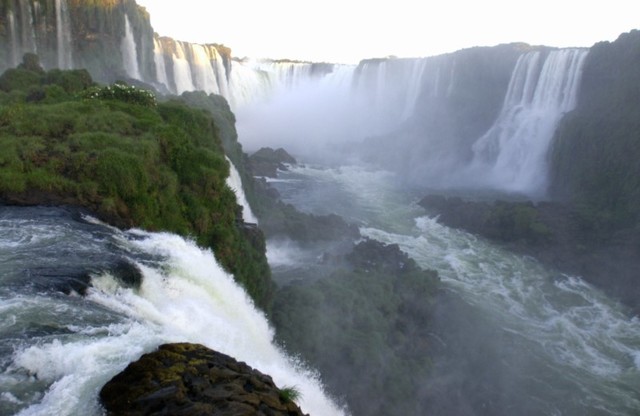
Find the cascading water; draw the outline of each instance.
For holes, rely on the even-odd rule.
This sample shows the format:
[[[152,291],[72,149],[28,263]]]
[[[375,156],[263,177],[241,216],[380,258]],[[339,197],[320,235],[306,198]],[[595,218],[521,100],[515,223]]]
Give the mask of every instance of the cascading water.
[[[423,76],[430,58],[421,59],[390,59],[367,61],[360,64],[354,75],[354,97],[355,105],[366,108],[371,117],[365,124],[372,124],[384,132],[385,128],[396,125],[413,115],[418,97],[423,89]]]
[[[134,36],[128,16],[125,13],[125,35],[121,42],[121,50],[123,65],[128,76],[135,79],[142,80],[138,62],[138,57],[137,48]]]
[[[190,49],[192,58],[191,65],[194,75],[194,85],[196,89],[204,91],[208,93],[220,94],[220,89],[218,86],[218,79],[215,72],[214,72],[217,67],[213,67],[208,53],[203,45],[195,44],[191,44]]]
[[[226,159],[230,166],[230,174],[226,181],[227,185],[233,190],[235,194],[239,204],[243,207],[243,218],[245,222],[257,224],[258,222],[257,217],[253,213],[244,193],[242,182],[240,175],[235,166],[228,157]]]
[[[18,37],[16,28],[15,19],[13,11],[9,10],[7,19],[8,23],[11,42],[11,51],[10,53],[12,64],[14,67],[18,65],[20,61],[20,53],[19,48]]]
[[[35,31],[33,18],[35,13],[32,8],[32,5],[26,2],[20,2],[19,5],[20,9],[21,21],[20,25],[22,30],[21,37],[21,42],[24,52],[32,52],[38,54]]]
[[[583,64],[588,52],[582,49],[564,49],[550,52],[544,60],[539,51],[525,54],[520,57],[514,70],[500,115],[492,127],[473,145],[474,157],[471,169],[472,175],[480,178],[484,185],[504,190],[522,192],[535,195],[542,195],[546,191],[547,151],[556,128],[563,115],[575,107]]]
[[[0,415],[99,415],[103,413],[97,400],[99,388],[130,362],[163,343],[184,341],[198,343],[230,355],[271,376],[278,386],[296,386],[301,392],[300,407],[312,415],[340,415],[346,413],[328,399],[314,374],[296,364],[273,344],[273,333],[263,314],[256,309],[246,294],[216,262],[212,253],[174,235],[133,231],[123,232],[64,209],[1,207],[0,217]],[[141,281],[127,280],[123,271],[133,267],[141,272]]]
[[[229,82],[225,66],[222,57],[218,51],[213,45],[209,45],[207,48],[208,55],[212,64],[217,80],[217,85],[219,89],[219,94],[229,100],[230,95],[229,86]]]
[[[168,89],[169,89],[169,82],[166,69],[164,53],[162,45],[158,39],[154,37],[154,59],[156,71],[156,82]]]
[[[70,22],[67,4],[66,0],[55,0],[56,18],[56,33],[57,45],[58,67],[61,69],[71,69],[73,66],[71,41],[72,39],[70,27]]]
[[[412,65],[411,73],[409,77],[409,84],[407,90],[407,94],[403,111],[401,117],[402,120],[406,120],[415,113],[415,105],[422,90],[421,85],[422,80],[427,64],[427,59],[415,59]]]
[[[176,51],[173,57],[173,64],[174,80],[178,94],[181,94],[186,91],[192,91],[196,89],[193,80],[190,63],[187,58],[182,42],[175,42]]]

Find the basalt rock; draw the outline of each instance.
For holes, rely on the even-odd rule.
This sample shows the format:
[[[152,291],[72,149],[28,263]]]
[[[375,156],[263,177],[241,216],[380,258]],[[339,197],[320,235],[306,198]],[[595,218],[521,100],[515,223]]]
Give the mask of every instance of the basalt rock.
[[[228,356],[196,344],[180,343],[162,345],[154,352],[144,355],[137,361],[130,364],[124,371],[117,375],[103,387],[100,393],[100,398],[109,416],[162,415],[184,416],[205,415],[224,415],[228,416],[251,415],[295,416],[303,414],[299,407],[287,398],[275,385],[270,377]]]
[[[286,164],[297,165],[297,160],[281,148],[274,150],[273,148],[265,147],[252,154],[249,159],[254,176],[277,177],[277,171],[280,170],[286,171],[287,169]]]

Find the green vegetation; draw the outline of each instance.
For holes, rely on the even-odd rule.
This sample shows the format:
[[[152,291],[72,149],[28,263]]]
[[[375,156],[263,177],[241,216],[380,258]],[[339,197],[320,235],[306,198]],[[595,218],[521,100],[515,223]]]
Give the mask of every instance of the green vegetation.
[[[279,388],[279,393],[280,399],[286,403],[294,403],[298,401],[302,398],[302,394],[296,386],[286,386],[280,389]]]
[[[124,227],[136,226],[151,230],[165,230],[193,237],[198,244],[212,248],[219,262],[236,277],[260,307],[268,309],[272,288],[263,237],[258,230],[244,226],[238,219],[235,195],[225,184],[229,171],[215,119],[208,112],[191,108],[176,99],[157,104],[149,92],[122,85],[94,87],[86,71],[39,71],[19,67],[0,76],[0,199],[10,203],[27,204],[72,204],[86,207],[109,222]]]
[[[491,238],[495,238],[501,241],[509,242],[516,241],[523,241],[533,244],[542,243],[549,240],[553,234],[550,228],[541,221],[538,210],[530,203],[518,203],[501,201],[497,201],[486,212],[484,218],[484,227],[488,230],[487,235]]]
[[[296,282],[279,290],[275,298],[272,317],[279,339],[290,352],[304,357],[311,366],[319,370],[328,389],[338,397],[344,396],[354,414],[373,415],[414,414],[420,394],[419,390],[430,370],[429,352],[430,348],[429,325],[437,284],[437,273],[422,270],[395,245],[385,245],[368,239],[356,246],[345,264],[330,277],[312,282]]]
[[[637,228],[640,222],[640,88],[640,30],[621,35],[614,43],[605,42],[597,44],[592,48],[585,63],[580,99],[577,108],[564,119],[556,134],[552,151],[552,192],[555,197],[569,202],[575,207],[595,234],[606,234],[621,228]]]

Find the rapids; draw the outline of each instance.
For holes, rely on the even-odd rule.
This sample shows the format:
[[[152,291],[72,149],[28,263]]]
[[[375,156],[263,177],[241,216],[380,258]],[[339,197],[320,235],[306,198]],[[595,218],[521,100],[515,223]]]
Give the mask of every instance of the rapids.
[[[72,210],[43,207],[32,208],[0,207],[0,415],[100,415],[102,411],[97,399],[100,388],[131,361],[162,343],[183,341],[200,343],[232,356],[271,376],[278,386],[296,386],[301,392],[300,406],[306,412],[316,415],[337,415],[346,413],[326,396],[316,374],[283,353],[273,342],[273,332],[263,314],[255,308],[248,296],[216,262],[213,254],[178,236],[165,233],[148,233],[137,230],[122,232]]]
[[[457,356],[442,369],[435,365],[434,377],[444,379],[459,376],[466,386],[480,386],[488,392],[487,397],[503,397],[505,402],[483,412],[475,402],[476,414],[594,415],[636,415],[640,410],[640,324],[638,317],[630,317],[625,309],[577,276],[568,276],[546,268],[533,259],[511,253],[489,242],[468,233],[443,226],[434,218],[428,218],[415,202],[424,195],[401,190],[394,174],[355,167],[327,168],[299,167],[280,174],[281,180],[273,183],[286,201],[307,212],[325,214],[333,211],[361,224],[362,235],[388,243],[396,243],[423,267],[437,270],[442,280],[443,290],[455,293],[467,304],[482,326],[463,336],[462,341],[470,346],[464,351],[487,350],[475,357]],[[300,248],[283,246],[280,242],[269,242],[282,266],[288,248],[298,257]],[[470,367],[457,366],[456,361],[471,361],[472,366],[484,368],[484,373],[468,373]],[[445,331],[455,332],[454,322],[449,315],[444,322]],[[437,385],[439,380],[425,380],[425,386]]]

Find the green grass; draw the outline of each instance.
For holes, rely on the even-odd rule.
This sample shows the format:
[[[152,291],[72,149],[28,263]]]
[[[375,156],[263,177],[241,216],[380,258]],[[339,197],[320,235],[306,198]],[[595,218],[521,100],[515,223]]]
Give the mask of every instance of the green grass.
[[[297,386],[286,386],[278,390],[280,399],[286,403],[296,403],[303,397]]]

